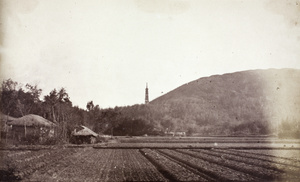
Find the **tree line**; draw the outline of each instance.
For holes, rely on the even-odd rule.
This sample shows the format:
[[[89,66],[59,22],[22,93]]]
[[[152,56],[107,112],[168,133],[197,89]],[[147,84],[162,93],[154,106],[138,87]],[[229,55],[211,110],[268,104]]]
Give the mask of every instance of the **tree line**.
[[[93,101],[87,101],[86,110],[73,105],[66,88],[54,89],[48,94],[41,98],[42,90],[36,85],[26,84],[25,86],[11,79],[3,80],[1,87],[1,96],[0,111],[4,114],[17,118],[30,114],[35,114],[43,117],[57,124],[56,139],[64,142],[68,142],[71,134],[75,127],[82,125],[86,126],[98,133],[117,135],[142,135],[150,132],[154,128],[149,122],[145,120],[147,114],[145,105],[137,105],[140,109],[135,110],[136,106],[131,109],[127,109],[131,107],[100,108],[99,104],[94,104]]]
[[[245,90],[253,89],[249,91],[243,91],[243,89],[236,89],[241,93],[236,93],[231,90],[224,90],[216,89],[218,94],[211,92],[205,92],[187,99],[181,98],[179,94],[172,98],[161,98],[155,102],[151,102],[148,104],[138,104],[122,107],[106,108],[102,108],[97,104],[92,101],[88,101],[85,110],[73,105],[68,93],[65,88],[54,89],[48,94],[41,98],[42,90],[36,85],[25,84],[25,86],[10,79],[3,81],[1,91],[1,102],[0,109],[2,113],[14,117],[20,117],[29,114],[36,114],[56,123],[58,125],[57,138],[65,142],[69,140],[71,133],[76,126],[82,125],[86,126],[96,132],[111,135],[126,135],[130,136],[145,135],[164,135],[166,131],[184,131],[189,135],[196,134],[204,136],[211,135],[265,135],[276,134],[280,137],[294,137],[299,138],[299,117],[291,117],[279,119],[278,124],[271,123],[270,116],[272,116],[272,104],[270,104],[267,97],[260,96],[258,86],[253,85]],[[299,110],[298,104],[296,109]]]

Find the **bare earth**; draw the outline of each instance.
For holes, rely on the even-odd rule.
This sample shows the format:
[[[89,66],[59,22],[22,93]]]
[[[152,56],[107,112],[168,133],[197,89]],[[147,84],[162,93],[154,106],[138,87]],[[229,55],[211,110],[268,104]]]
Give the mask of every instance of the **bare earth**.
[[[119,139],[115,142],[104,144],[78,146],[72,145],[34,148],[25,146],[17,148],[2,148],[1,153],[1,181],[13,180],[34,181],[300,181],[300,153],[299,140],[287,141],[254,139],[241,141],[218,138],[207,140],[183,137],[184,138],[156,138],[158,142],[155,144],[155,138],[139,137],[127,139],[123,138]]]

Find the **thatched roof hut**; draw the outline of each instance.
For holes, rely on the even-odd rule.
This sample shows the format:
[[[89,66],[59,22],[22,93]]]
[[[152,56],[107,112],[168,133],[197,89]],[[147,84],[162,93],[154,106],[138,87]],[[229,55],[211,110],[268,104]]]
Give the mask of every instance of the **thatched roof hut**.
[[[1,130],[5,129],[5,127],[7,123],[8,122],[16,119],[16,118],[6,115],[2,113],[0,113],[1,126]]]
[[[73,135],[76,136],[92,136],[96,137],[99,135],[90,129],[82,125],[81,126],[77,132],[77,129],[74,130]]]
[[[56,126],[56,124],[40,116],[32,114],[30,114],[25,116],[24,116],[20,118],[14,119],[10,121],[7,122],[8,125],[17,126],[37,126],[48,127],[52,127]]]
[[[5,122],[10,121],[16,119],[16,118],[6,115],[0,112],[0,118],[2,122]]]
[[[6,115],[0,112],[0,123],[1,121],[0,126],[0,138],[1,140],[4,136],[5,138],[7,134],[11,128],[11,126],[10,128],[7,124],[7,122],[17,119],[16,118]]]
[[[84,143],[95,143],[96,141],[96,137],[99,135],[90,129],[82,125],[79,127],[75,128],[73,132],[72,133],[72,138],[70,142],[73,143],[79,144]]]
[[[7,125],[11,126],[11,137],[14,141],[32,143],[42,142],[43,141],[47,138],[53,137],[55,133],[56,124],[40,116],[32,114],[30,114],[20,118],[14,119],[10,121],[7,122]]]

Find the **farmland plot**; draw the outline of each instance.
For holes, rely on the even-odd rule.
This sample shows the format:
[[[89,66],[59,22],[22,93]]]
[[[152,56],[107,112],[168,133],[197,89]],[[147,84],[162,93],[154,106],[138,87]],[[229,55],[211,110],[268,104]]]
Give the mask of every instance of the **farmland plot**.
[[[1,173],[1,180],[8,178],[9,179],[21,179],[33,173],[34,171],[42,169],[44,166],[49,165],[56,162],[60,160],[65,156],[71,155],[76,152],[74,149],[62,148],[61,149],[55,150],[41,150],[33,151],[29,150],[21,151],[1,151],[0,156],[1,154],[1,163],[0,167]]]
[[[172,141],[165,141],[165,143],[161,141],[157,143],[153,142],[145,142],[145,144],[142,140],[140,143],[129,142],[119,143],[112,143],[106,144],[108,145],[104,147],[102,146],[95,146],[95,148],[117,148],[115,149],[122,148],[126,149],[133,148],[154,148],[161,149],[166,148],[170,149],[183,148],[208,148],[206,149],[213,148],[222,148],[243,149],[264,149],[266,148],[271,149],[275,148],[290,149],[296,149],[294,148],[300,149],[300,144],[298,143],[287,143],[289,144],[281,143],[260,143],[234,142],[230,143],[230,141],[223,142],[216,142],[212,141],[206,142],[190,142],[190,143],[186,141],[180,142],[182,141],[177,141],[175,142],[171,140]]]
[[[300,161],[300,150],[294,149],[283,150],[275,149],[270,149],[268,150],[236,150],[239,151],[249,153],[255,153],[266,157],[275,156],[279,158],[292,159],[294,161]]]
[[[167,181],[162,174],[158,172],[156,168],[137,150],[131,149],[123,149],[125,150],[117,149],[109,149],[97,150],[90,148],[85,148],[78,151],[78,156],[74,156],[70,161],[70,159],[62,160],[56,164],[67,164],[65,165],[57,165],[60,167],[50,167],[49,172],[45,173],[38,172],[34,174],[30,177],[31,180],[38,181],[42,180],[43,181]]]
[[[233,170],[224,166],[212,163],[206,160],[201,159],[196,157],[184,154],[180,152],[173,150],[163,149],[158,151],[162,153],[193,168],[201,172],[210,176],[217,181],[258,181],[259,179],[245,173]]]
[[[294,158],[292,154],[288,157],[282,157],[279,155],[272,155],[275,154],[279,154],[275,151],[277,150],[268,150],[267,152],[264,150],[257,152],[253,152],[253,150],[227,150],[215,149],[215,151],[228,154],[231,154],[245,158],[249,158],[253,160],[258,159],[262,161],[265,161],[277,164],[285,165],[289,166],[300,167],[300,161],[296,158]],[[281,150],[281,152],[288,153],[292,152],[291,150]],[[296,151],[298,152],[294,151],[294,152],[300,154],[300,150]]]
[[[162,168],[173,175],[179,175],[179,177],[173,176],[173,179],[180,181],[184,181],[189,178],[187,176],[183,170],[179,172],[178,167],[173,164],[174,162],[194,173],[192,176],[194,177],[198,175],[203,178],[201,181],[274,181],[300,181],[300,166],[293,165],[289,161],[291,159],[287,159],[278,164],[276,156],[272,156],[274,161],[270,161],[257,157],[260,155],[252,156],[252,158],[239,156],[237,151],[229,151],[228,153],[223,149],[219,151],[215,150],[191,149],[157,149],[153,150],[145,149],[140,150],[147,154],[149,158],[159,165],[163,161]],[[181,180],[180,176],[186,176]],[[190,178],[194,180],[196,179]]]
[[[175,161],[163,155],[156,151],[148,149],[141,149],[140,151],[158,168],[160,172],[164,174],[168,178],[173,181],[212,181],[213,179],[202,173],[199,173],[198,171],[183,164],[178,161],[175,162]]]
[[[281,160],[280,164],[275,158],[272,160],[266,160],[258,155],[250,157],[248,156],[244,156],[236,151],[232,152],[228,152],[223,150],[213,151],[215,150],[195,150],[191,151],[181,151],[184,153],[204,159],[206,159],[216,164],[223,165],[236,170],[248,173],[266,180],[272,180],[279,179],[283,180],[292,178],[293,179],[300,179],[299,170],[300,172],[300,166],[296,166],[288,161],[283,161]]]
[[[19,150],[0,150],[1,157],[0,170],[1,174],[0,181],[15,180],[20,179],[26,181],[300,181],[300,170],[299,149],[270,149],[269,146],[265,145],[267,149],[235,149],[215,146],[213,147],[192,147],[178,143],[166,143],[164,148],[164,143],[147,143],[142,145],[143,147],[130,148],[132,143],[122,143],[130,146],[127,148],[122,145],[118,149],[116,142],[116,147],[112,147],[78,146],[70,148],[64,147],[43,148],[39,150],[27,150],[23,148]],[[230,145],[232,146],[239,145],[238,142]]]

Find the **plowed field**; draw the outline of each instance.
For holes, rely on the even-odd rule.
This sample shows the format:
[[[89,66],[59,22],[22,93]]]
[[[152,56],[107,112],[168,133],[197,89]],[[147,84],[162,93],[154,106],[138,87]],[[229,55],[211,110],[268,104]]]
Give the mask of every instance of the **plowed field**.
[[[13,180],[36,181],[300,181],[300,150],[291,148],[285,149],[248,149],[216,148],[189,148],[183,147],[174,148],[150,147],[136,148],[116,148],[88,146],[78,148],[62,147],[55,147],[47,149],[33,150],[1,150],[1,181]]]

